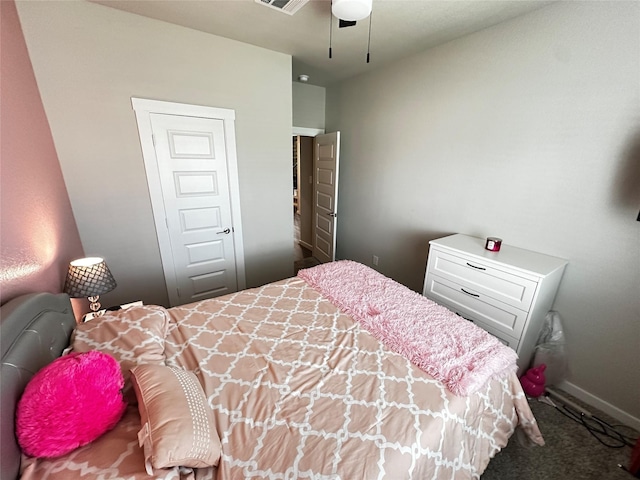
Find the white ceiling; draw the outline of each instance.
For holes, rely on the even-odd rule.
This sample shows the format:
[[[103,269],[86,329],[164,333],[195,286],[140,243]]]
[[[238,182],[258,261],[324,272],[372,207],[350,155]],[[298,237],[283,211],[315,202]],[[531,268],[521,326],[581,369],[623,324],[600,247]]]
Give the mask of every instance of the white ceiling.
[[[107,6],[292,55],[292,71],[294,80],[302,73],[309,75],[309,84],[324,86],[366,72],[393,61],[543,7],[554,0],[374,0],[371,18],[371,31],[370,64],[366,63],[369,18],[358,22],[356,26],[344,29],[337,29],[337,20],[330,15],[330,0],[312,0],[291,16],[250,0],[90,0]],[[332,47],[333,58],[329,59],[329,42],[332,17],[333,18]]]

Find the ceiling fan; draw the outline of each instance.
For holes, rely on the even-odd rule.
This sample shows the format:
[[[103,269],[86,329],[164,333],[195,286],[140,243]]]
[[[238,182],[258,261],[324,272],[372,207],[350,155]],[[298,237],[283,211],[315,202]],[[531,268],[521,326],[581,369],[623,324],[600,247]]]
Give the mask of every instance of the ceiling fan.
[[[370,50],[371,24],[372,0],[332,0],[331,5],[332,18],[334,16],[339,19],[338,28],[344,28],[354,26],[358,21],[369,17],[369,30],[366,62],[370,63]],[[329,58],[332,58],[332,41],[333,19],[331,19],[330,41],[329,50]]]

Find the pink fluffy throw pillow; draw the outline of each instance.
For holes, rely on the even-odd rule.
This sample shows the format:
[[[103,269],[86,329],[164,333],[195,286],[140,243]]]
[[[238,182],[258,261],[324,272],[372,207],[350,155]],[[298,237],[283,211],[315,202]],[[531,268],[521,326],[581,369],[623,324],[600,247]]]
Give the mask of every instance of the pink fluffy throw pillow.
[[[58,457],[91,442],[107,431],[114,427],[126,409],[122,394],[124,382],[120,367],[116,360],[107,354],[97,351],[83,353],[72,353],[59,358],[36,373],[27,386],[17,406],[16,415],[16,431],[18,442],[26,455],[37,457]]]

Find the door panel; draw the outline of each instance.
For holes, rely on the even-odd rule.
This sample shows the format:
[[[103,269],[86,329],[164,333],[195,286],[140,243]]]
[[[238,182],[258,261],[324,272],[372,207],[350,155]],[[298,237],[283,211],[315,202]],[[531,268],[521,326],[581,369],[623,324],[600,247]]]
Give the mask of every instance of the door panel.
[[[172,305],[178,305],[237,291],[236,269],[227,163],[223,120],[151,113],[151,122],[169,239],[175,276],[175,292],[168,291]]]
[[[330,262],[335,260],[336,233],[336,225],[338,192],[339,153],[340,131],[316,136],[314,142],[314,184],[313,207],[314,211],[313,234],[313,256],[322,263]]]
[[[183,209],[179,211],[182,226],[182,230],[186,232],[191,232],[204,230],[208,229],[219,228],[222,226],[220,209],[219,207],[205,207],[207,208]]]

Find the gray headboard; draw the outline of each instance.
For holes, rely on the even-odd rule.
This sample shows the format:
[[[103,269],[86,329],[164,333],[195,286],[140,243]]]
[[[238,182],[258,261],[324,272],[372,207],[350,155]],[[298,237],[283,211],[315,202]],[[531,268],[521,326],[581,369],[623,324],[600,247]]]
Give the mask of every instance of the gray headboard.
[[[21,455],[15,436],[14,418],[16,404],[27,383],[36,372],[59,356],[69,342],[70,335],[76,323],[68,295],[63,294],[36,293],[24,295],[10,301],[0,308],[1,331],[0,336],[1,357],[0,424],[0,480],[16,479],[18,475]]]

